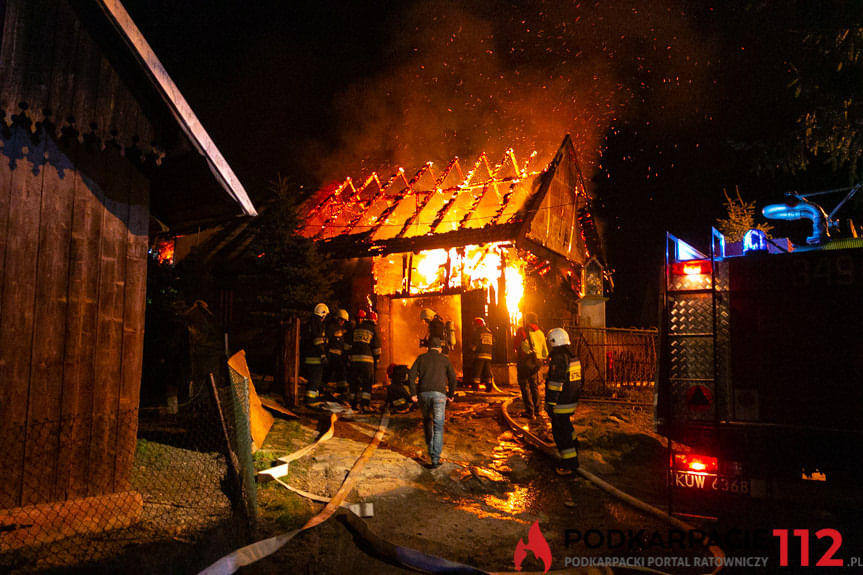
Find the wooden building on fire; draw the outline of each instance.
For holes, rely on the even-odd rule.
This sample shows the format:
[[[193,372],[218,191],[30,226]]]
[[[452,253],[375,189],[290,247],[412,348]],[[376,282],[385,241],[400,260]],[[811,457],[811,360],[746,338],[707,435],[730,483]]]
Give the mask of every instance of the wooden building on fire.
[[[380,368],[392,363],[410,364],[420,350],[419,341],[426,329],[419,317],[422,308],[430,308],[455,325],[458,344],[450,356],[458,372],[471,363],[468,347],[473,317],[483,316],[496,336],[494,363],[499,365],[512,363],[511,338],[524,313],[535,312],[545,328],[558,324],[605,327],[605,303],[611,283],[599,235],[591,210],[591,202],[570,136],[566,136],[550,164],[533,172],[528,162],[520,165],[511,149],[496,166],[483,154],[466,173],[455,158],[438,174],[429,162],[408,179],[402,169],[383,182],[375,173],[363,180],[346,179],[340,186],[322,191],[310,198],[301,209],[301,235],[315,239],[323,249],[342,261],[352,284],[343,304],[349,306],[351,315],[370,304],[379,313],[383,352]]]
[[[128,525],[141,513],[141,497],[130,488],[130,473],[135,453],[141,373],[149,228],[153,217],[175,230],[256,212],[247,194],[119,1],[9,0],[0,3],[0,155],[0,488],[0,550],[71,531]]]

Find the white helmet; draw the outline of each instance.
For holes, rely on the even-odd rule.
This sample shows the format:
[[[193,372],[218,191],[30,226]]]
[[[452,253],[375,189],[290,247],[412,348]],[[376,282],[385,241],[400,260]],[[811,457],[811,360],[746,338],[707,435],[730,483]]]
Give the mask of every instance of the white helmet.
[[[323,303],[320,303],[315,306],[314,310],[314,314],[322,318],[326,316],[329,312],[329,309],[327,305]]]
[[[424,321],[429,321],[433,320],[436,315],[433,309],[428,308],[424,308],[420,313],[420,319]]]
[[[570,346],[570,337],[566,330],[559,328],[553,328],[548,332],[547,341],[550,347]]]
[[[345,321],[349,321],[349,315],[346,309],[338,309],[336,313],[336,316],[341,319]]]

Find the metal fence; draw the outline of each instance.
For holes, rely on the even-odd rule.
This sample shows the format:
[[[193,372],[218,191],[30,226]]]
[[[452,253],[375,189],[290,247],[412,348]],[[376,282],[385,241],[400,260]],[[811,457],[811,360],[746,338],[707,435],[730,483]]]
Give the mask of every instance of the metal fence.
[[[198,384],[189,400],[177,406],[128,410],[106,422],[93,417],[48,421],[16,430],[25,443],[29,461],[39,462],[25,469],[17,505],[0,510],[0,573],[31,573],[74,568],[76,572],[145,573],[195,573],[230,551],[249,542],[254,525],[255,497],[252,465],[245,378],[237,378],[226,369],[209,381]],[[70,434],[65,437],[88,437],[73,442],[63,438],[58,451],[58,430],[83,426],[87,429],[116,429],[114,441],[95,442],[95,434]],[[46,491],[46,474],[68,473],[69,481],[50,482],[54,487]],[[0,461],[9,462],[10,446],[0,445]],[[136,441],[117,441],[123,433],[136,434]],[[128,471],[103,474],[96,466]],[[56,454],[51,459],[38,454]]]
[[[652,392],[656,376],[656,350],[657,330],[649,330],[609,328],[582,328],[575,326],[567,326],[572,343],[582,362],[584,385],[583,396],[588,397],[596,397],[647,401]]]

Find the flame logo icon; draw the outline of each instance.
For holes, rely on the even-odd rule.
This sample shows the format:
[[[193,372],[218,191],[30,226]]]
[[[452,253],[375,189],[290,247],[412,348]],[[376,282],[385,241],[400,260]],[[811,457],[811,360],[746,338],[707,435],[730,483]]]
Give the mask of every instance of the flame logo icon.
[[[552,562],[551,551],[547,541],[541,532],[537,521],[536,520],[529,530],[526,544],[520,538],[517,544],[514,554],[514,562],[516,571],[521,571],[523,562],[527,555],[528,550],[532,552],[535,558],[539,559],[543,562],[545,574],[549,571]]]

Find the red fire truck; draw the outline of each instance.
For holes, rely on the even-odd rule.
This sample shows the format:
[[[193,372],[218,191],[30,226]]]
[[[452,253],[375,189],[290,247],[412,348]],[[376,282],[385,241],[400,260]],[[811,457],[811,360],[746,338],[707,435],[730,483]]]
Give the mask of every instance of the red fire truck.
[[[855,494],[860,484],[863,455],[863,238],[831,239],[831,216],[799,195],[796,202],[769,206],[762,211],[767,217],[785,219],[810,218],[813,230],[805,245],[794,245],[787,240],[770,240],[755,230],[748,233],[741,245],[726,245],[723,235],[714,229],[707,254],[668,233],[659,340],[659,362],[655,401],[657,430],[669,439],[669,496],[675,511],[707,514],[748,504],[753,498],[805,500],[813,505],[836,502],[839,493]]]

